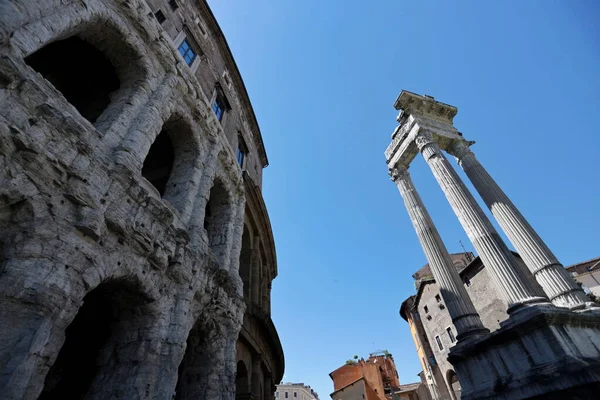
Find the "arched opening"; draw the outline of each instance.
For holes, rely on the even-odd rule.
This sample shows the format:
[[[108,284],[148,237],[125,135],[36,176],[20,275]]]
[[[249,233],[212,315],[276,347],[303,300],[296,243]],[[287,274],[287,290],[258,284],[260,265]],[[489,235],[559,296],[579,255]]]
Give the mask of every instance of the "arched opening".
[[[84,399],[91,387],[94,379],[98,378],[99,373],[98,360],[102,352],[124,334],[125,326],[131,322],[135,317],[133,310],[148,301],[135,286],[123,280],[114,280],[103,283],[86,295],[82,306],[74,319],[65,332],[65,341],[53,365],[46,376],[43,390],[38,399],[43,400]]]
[[[250,391],[249,384],[249,377],[247,368],[244,362],[241,360],[237,362],[236,377],[236,399],[240,400],[247,399]]]
[[[167,131],[163,128],[154,142],[151,146],[147,156],[143,163],[142,176],[150,182],[159,192],[162,198],[165,193],[166,186],[172,171],[175,158],[175,152],[171,140]]]
[[[170,201],[177,210],[181,211],[185,203],[191,187],[190,183],[199,173],[200,145],[196,140],[189,125],[181,118],[171,118],[164,125],[149,150],[142,167],[142,176],[150,182],[158,191],[161,197]]]
[[[226,250],[228,227],[231,217],[231,199],[222,182],[217,178],[214,184],[210,191],[209,200],[207,203],[205,212],[204,227],[207,233],[209,245],[212,250],[222,264],[224,263],[224,258]]]
[[[51,83],[79,112],[85,118],[94,124],[111,102],[111,95],[120,88],[121,84],[114,66],[105,55],[90,43],[77,36],[73,36],[68,38],[51,43],[25,58],[26,63]]]
[[[224,332],[212,321],[201,315],[187,337],[185,354],[178,369],[178,378],[176,386],[175,400],[185,400],[208,399],[215,394],[210,392],[217,389],[218,385],[214,380],[223,370],[223,352],[227,345],[227,338]]]
[[[252,253],[250,231],[245,223],[242,239],[242,246],[240,254],[239,267],[239,274],[242,280],[243,284],[243,289],[244,297],[246,300],[250,299],[250,282],[251,278],[250,274],[251,268],[251,261]]]
[[[446,375],[447,375],[447,380],[450,391],[451,396],[453,400],[460,400],[461,398],[461,387],[460,383],[456,374],[453,370],[449,370]]]

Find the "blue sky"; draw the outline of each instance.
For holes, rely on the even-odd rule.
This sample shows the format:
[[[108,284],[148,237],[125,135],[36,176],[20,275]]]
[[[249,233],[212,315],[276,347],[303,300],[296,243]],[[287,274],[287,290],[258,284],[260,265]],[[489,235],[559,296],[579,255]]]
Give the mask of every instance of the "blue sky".
[[[415,292],[411,275],[426,262],[395,185],[389,180],[383,154],[396,123],[393,102],[402,89],[429,95],[460,109],[454,123],[467,139],[476,141],[473,151],[565,265],[600,256],[599,131],[597,121],[600,104],[600,5],[594,1],[464,1],[460,2],[383,0],[211,1],[211,6],[225,34],[247,86],[266,144],[270,165],[264,172],[263,194],[269,210],[277,248],[279,276],[273,283],[272,312],[286,356],[285,380],[311,384],[325,400],[334,388],[328,374],[354,355],[365,356],[378,349],[388,349],[394,356],[402,383],[417,382],[420,368],[408,327],[398,314],[400,303]],[[461,251],[460,240],[469,251],[472,247],[426,165],[419,157],[411,168],[413,178],[451,253]]]

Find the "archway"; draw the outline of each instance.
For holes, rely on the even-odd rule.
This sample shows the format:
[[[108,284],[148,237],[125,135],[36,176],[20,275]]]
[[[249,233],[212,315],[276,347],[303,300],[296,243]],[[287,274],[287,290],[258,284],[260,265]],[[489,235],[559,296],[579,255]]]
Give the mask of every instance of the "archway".
[[[244,229],[242,239],[242,246],[240,254],[239,265],[239,274],[242,280],[243,284],[243,289],[244,297],[247,302],[250,298],[251,286],[251,265],[252,249],[250,233],[247,225],[244,223]]]
[[[237,362],[236,375],[236,400],[244,400],[249,398],[250,389],[249,384],[249,377],[247,368],[244,362],[241,360]]]
[[[131,323],[136,317],[133,310],[149,301],[134,284],[124,280],[117,279],[103,283],[84,297],[83,304],[74,319],[65,331],[65,341],[53,365],[46,376],[43,390],[39,397],[40,400],[82,399],[86,397],[93,383],[100,373],[97,362],[104,350],[126,333],[126,325]]]
[[[221,180],[216,178],[213,186],[210,191],[209,200],[206,205],[204,225],[207,234],[209,245],[213,252],[219,260],[222,266],[226,260],[224,258],[226,251],[228,228],[231,218],[232,209],[231,198]]]
[[[51,83],[79,112],[85,118],[94,124],[111,102],[111,95],[120,88],[121,83],[114,66],[105,55],[93,45],[77,36],[73,36],[68,38],[50,43],[24,59],[26,63]]]
[[[461,387],[460,383],[456,374],[453,370],[449,370],[446,375],[447,379],[447,381],[450,393],[453,400],[460,400],[461,398]]]

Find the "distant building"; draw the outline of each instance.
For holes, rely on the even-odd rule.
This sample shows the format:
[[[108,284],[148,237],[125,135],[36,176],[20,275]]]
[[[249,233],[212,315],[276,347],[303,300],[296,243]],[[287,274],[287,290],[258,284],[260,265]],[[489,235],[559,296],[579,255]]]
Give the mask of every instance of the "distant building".
[[[318,394],[309,386],[302,383],[292,383],[288,382],[276,386],[275,399],[279,399],[302,400],[319,400]]]
[[[418,390],[420,383],[405,385],[400,385],[397,371],[392,355],[386,352],[371,354],[367,360],[362,358],[357,361],[350,360],[344,365],[329,374],[334,384],[334,391],[330,397],[335,400],[380,400],[393,399],[428,400],[428,397],[419,397]]]
[[[566,268],[572,274],[576,281],[580,283],[587,294],[591,294],[596,297],[600,297],[600,257],[599,257],[573,265]]]
[[[440,288],[433,277],[430,268],[428,263],[413,275],[417,294],[410,297],[403,302],[400,311],[401,317],[407,321],[412,335],[423,371],[420,375],[433,400],[451,400],[460,399],[461,391],[457,376],[452,366],[447,360],[450,349],[456,342],[456,332],[440,292]],[[454,266],[457,270],[474,305],[481,318],[483,325],[492,332],[500,328],[500,323],[508,318],[506,311],[508,305],[498,292],[480,258],[467,251],[466,253],[450,254]],[[574,274],[575,279],[583,284],[585,290],[600,292],[600,284],[593,280],[597,278],[600,282],[600,257],[566,268]],[[519,255],[513,252],[520,267],[527,268]],[[531,278],[534,288],[541,291],[541,287]]]

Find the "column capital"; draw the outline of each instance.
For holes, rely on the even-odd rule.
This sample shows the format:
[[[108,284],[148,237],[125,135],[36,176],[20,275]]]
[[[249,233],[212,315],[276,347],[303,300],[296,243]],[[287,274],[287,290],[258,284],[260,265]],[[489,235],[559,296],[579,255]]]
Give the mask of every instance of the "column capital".
[[[448,149],[448,152],[459,160],[463,159],[467,155],[474,153],[469,149],[471,145],[475,144],[475,141],[459,140],[455,140],[452,144]]]
[[[433,135],[430,131],[424,130],[420,130],[422,131],[419,131],[415,138],[415,143],[420,151],[422,151],[424,147],[433,143],[435,143]]]
[[[391,168],[390,168],[388,172],[392,181],[397,182],[404,179],[409,175],[408,168],[405,166],[400,164],[396,164],[396,165]]]

